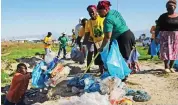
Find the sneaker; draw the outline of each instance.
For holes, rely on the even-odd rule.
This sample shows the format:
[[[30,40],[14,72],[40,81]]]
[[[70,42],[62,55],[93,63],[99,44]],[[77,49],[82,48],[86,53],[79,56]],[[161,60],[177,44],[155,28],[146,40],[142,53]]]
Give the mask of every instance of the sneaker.
[[[165,69],[165,72],[170,73],[170,70],[169,69]]]
[[[170,70],[172,73],[176,73],[175,72],[174,68],[170,68]]]

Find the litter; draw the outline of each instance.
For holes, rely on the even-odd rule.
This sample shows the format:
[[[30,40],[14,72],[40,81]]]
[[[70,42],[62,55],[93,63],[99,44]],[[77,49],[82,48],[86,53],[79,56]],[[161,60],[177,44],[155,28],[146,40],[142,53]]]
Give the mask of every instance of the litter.
[[[76,44],[72,49],[71,54],[71,58],[74,62],[75,61],[83,63],[84,61],[84,57],[85,59],[84,55],[85,54],[78,49],[80,48],[77,48]]]
[[[126,63],[119,50],[119,46],[118,45],[117,40],[114,40],[112,43],[110,50],[108,54],[109,55],[106,55],[107,53],[107,50],[103,50],[106,51],[106,54],[105,52],[103,52],[102,57],[104,64],[106,64],[107,68],[111,76],[115,76],[121,79],[123,79],[131,73],[131,71]],[[104,58],[105,57],[107,58]]]
[[[137,102],[143,102],[148,101],[152,98],[151,97],[147,92],[139,90],[136,90],[128,89],[128,92],[127,90],[126,96],[133,96],[133,100]]]

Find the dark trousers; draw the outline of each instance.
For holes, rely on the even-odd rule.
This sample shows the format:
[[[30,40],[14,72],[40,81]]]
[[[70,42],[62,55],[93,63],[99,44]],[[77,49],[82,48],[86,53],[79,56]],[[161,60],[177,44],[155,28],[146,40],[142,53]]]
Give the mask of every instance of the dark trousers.
[[[64,53],[63,57],[65,58],[66,54],[66,46],[62,47],[60,47],[58,53],[58,57],[59,57],[62,50],[63,50],[63,55]]]
[[[94,46],[94,51],[90,51],[91,45],[95,43],[89,42],[87,46],[88,50],[87,61],[87,65],[88,67],[91,62],[94,54],[95,57],[97,53],[97,49],[95,45]],[[94,62],[96,66],[97,65],[98,65],[101,73],[105,72],[104,71],[104,68],[102,58],[101,60],[101,55],[99,54],[97,58],[96,58]],[[90,71],[90,70],[91,69],[87,70]]]
[[[4,105],[26,105],[23,100],[23,99],[19,102],[16,104],[11,102],[6,99],[5,100]]]

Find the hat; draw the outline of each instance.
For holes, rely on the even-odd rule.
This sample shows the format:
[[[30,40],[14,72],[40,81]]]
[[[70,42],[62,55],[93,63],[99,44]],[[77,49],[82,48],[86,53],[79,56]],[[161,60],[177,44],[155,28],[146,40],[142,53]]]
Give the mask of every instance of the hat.
[[[64,32],[61,34],[65,35],[68,33]]]

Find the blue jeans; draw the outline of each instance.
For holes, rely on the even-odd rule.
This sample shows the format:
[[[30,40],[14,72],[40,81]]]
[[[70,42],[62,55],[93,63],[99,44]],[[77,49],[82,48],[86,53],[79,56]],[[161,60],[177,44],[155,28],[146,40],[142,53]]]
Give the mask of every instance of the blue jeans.
[[[63,47],[60,47],[58,53],[58,57],[60,57],[60,54],[63,49],[63,55],[64,53],[63,58],[65,58],[66,54],[66,46]]]
[[[45,55],[49,54],[51,51],[51,49],[49,48],[45,48]]]
[[[24,99],[20,100],[17,104],[11,102],[7,100],[7,97],[4,102],[4,105],[26,105],[23,100]]]

